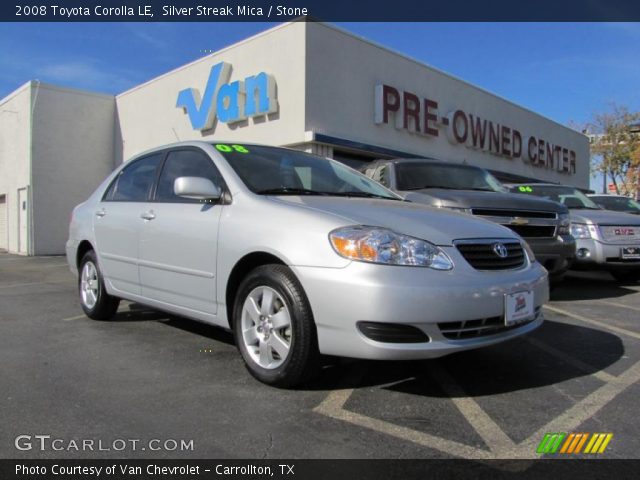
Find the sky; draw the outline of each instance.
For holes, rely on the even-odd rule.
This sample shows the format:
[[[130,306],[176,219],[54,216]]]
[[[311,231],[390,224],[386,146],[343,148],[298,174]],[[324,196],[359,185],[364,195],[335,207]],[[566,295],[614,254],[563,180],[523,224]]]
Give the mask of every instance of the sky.
[[[340,27],[472,83],[561,123],[585,124],[596,113],[607,109],[614,102],[640,111],[640,23],[336,23]],[[0,25],[0,99],[31,79],[65,86],[115,94],[217,50],[272,27],[263,23],[13,23]]]

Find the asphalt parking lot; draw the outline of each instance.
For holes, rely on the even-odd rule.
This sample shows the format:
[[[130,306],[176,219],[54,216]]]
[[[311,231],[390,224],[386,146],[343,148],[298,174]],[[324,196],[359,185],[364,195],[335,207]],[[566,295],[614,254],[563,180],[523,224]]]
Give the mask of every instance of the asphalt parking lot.
[[[5,458],[443,458],[537,458],[536,449],[546,432],[609,432],[614,434],[602,458],[640,458],[638,400],[640,393],[640,285],[620,285],[604,274],[574,274],[553,292],[551,303],[545,308],[546,324],[529,336],[500,345],[429,361],[399,362],[329,361],[318,379],[306,388],[288,392],[259,384],[246,371],[228,332],[123,302],[115,322],[92,321],[81,315],[74,282],[63,257],[25,258],[0,253],[0,457]],[[30,449],[16,450],[15,439],[20,435],[51,435],[64,450],[40,449],[36,441]],[[149,439],[193,441],[191,450],[145,449]],[[69,447],[69,440],[101,439],[103,450],[79,452]],[[120,451],[116,439],[140,439]]]

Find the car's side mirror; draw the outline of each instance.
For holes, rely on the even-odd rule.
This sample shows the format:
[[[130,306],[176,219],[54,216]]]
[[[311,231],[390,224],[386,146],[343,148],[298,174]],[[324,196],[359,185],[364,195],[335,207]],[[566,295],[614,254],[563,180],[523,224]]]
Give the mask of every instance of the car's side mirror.
[[[222,192],[221,188],[208,179],[203,177],[180,177],[175,179],[174,184],[174,193],[178,196],[186,198],[201,200],[217,200],[222,196]]]

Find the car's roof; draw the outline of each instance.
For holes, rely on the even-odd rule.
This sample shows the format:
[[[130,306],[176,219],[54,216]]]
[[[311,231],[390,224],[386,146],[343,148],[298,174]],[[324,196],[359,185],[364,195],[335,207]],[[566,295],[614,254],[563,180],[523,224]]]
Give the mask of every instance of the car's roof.
[[[631,198],[626,196],[617,194],[587,194],[587,196],[591,197],[595,197],[614,198]]]

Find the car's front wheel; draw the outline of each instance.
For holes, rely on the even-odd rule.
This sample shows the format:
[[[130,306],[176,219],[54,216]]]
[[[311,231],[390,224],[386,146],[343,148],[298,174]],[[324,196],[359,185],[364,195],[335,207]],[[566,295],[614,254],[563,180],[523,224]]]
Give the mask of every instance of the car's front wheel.
[[[237,345],[250,373],[259,380],[270,385],[282,387],[293,387],[311,379],[317,370],[319,359],[316,331],[310,306],[302,287],[292,271],[284,265],[265,265],[255,269],[244,279],[239,288],[234,305],[233,328]]]
[[[105,289],[103,277],[98,264],[95,252],[92,250],[85,254],[80,263],[78,285],[80,301],[82,309],[89,318],[97,320],[107,320],[112,318],[115,314],[119,305],[120,299],[109,295]]]

